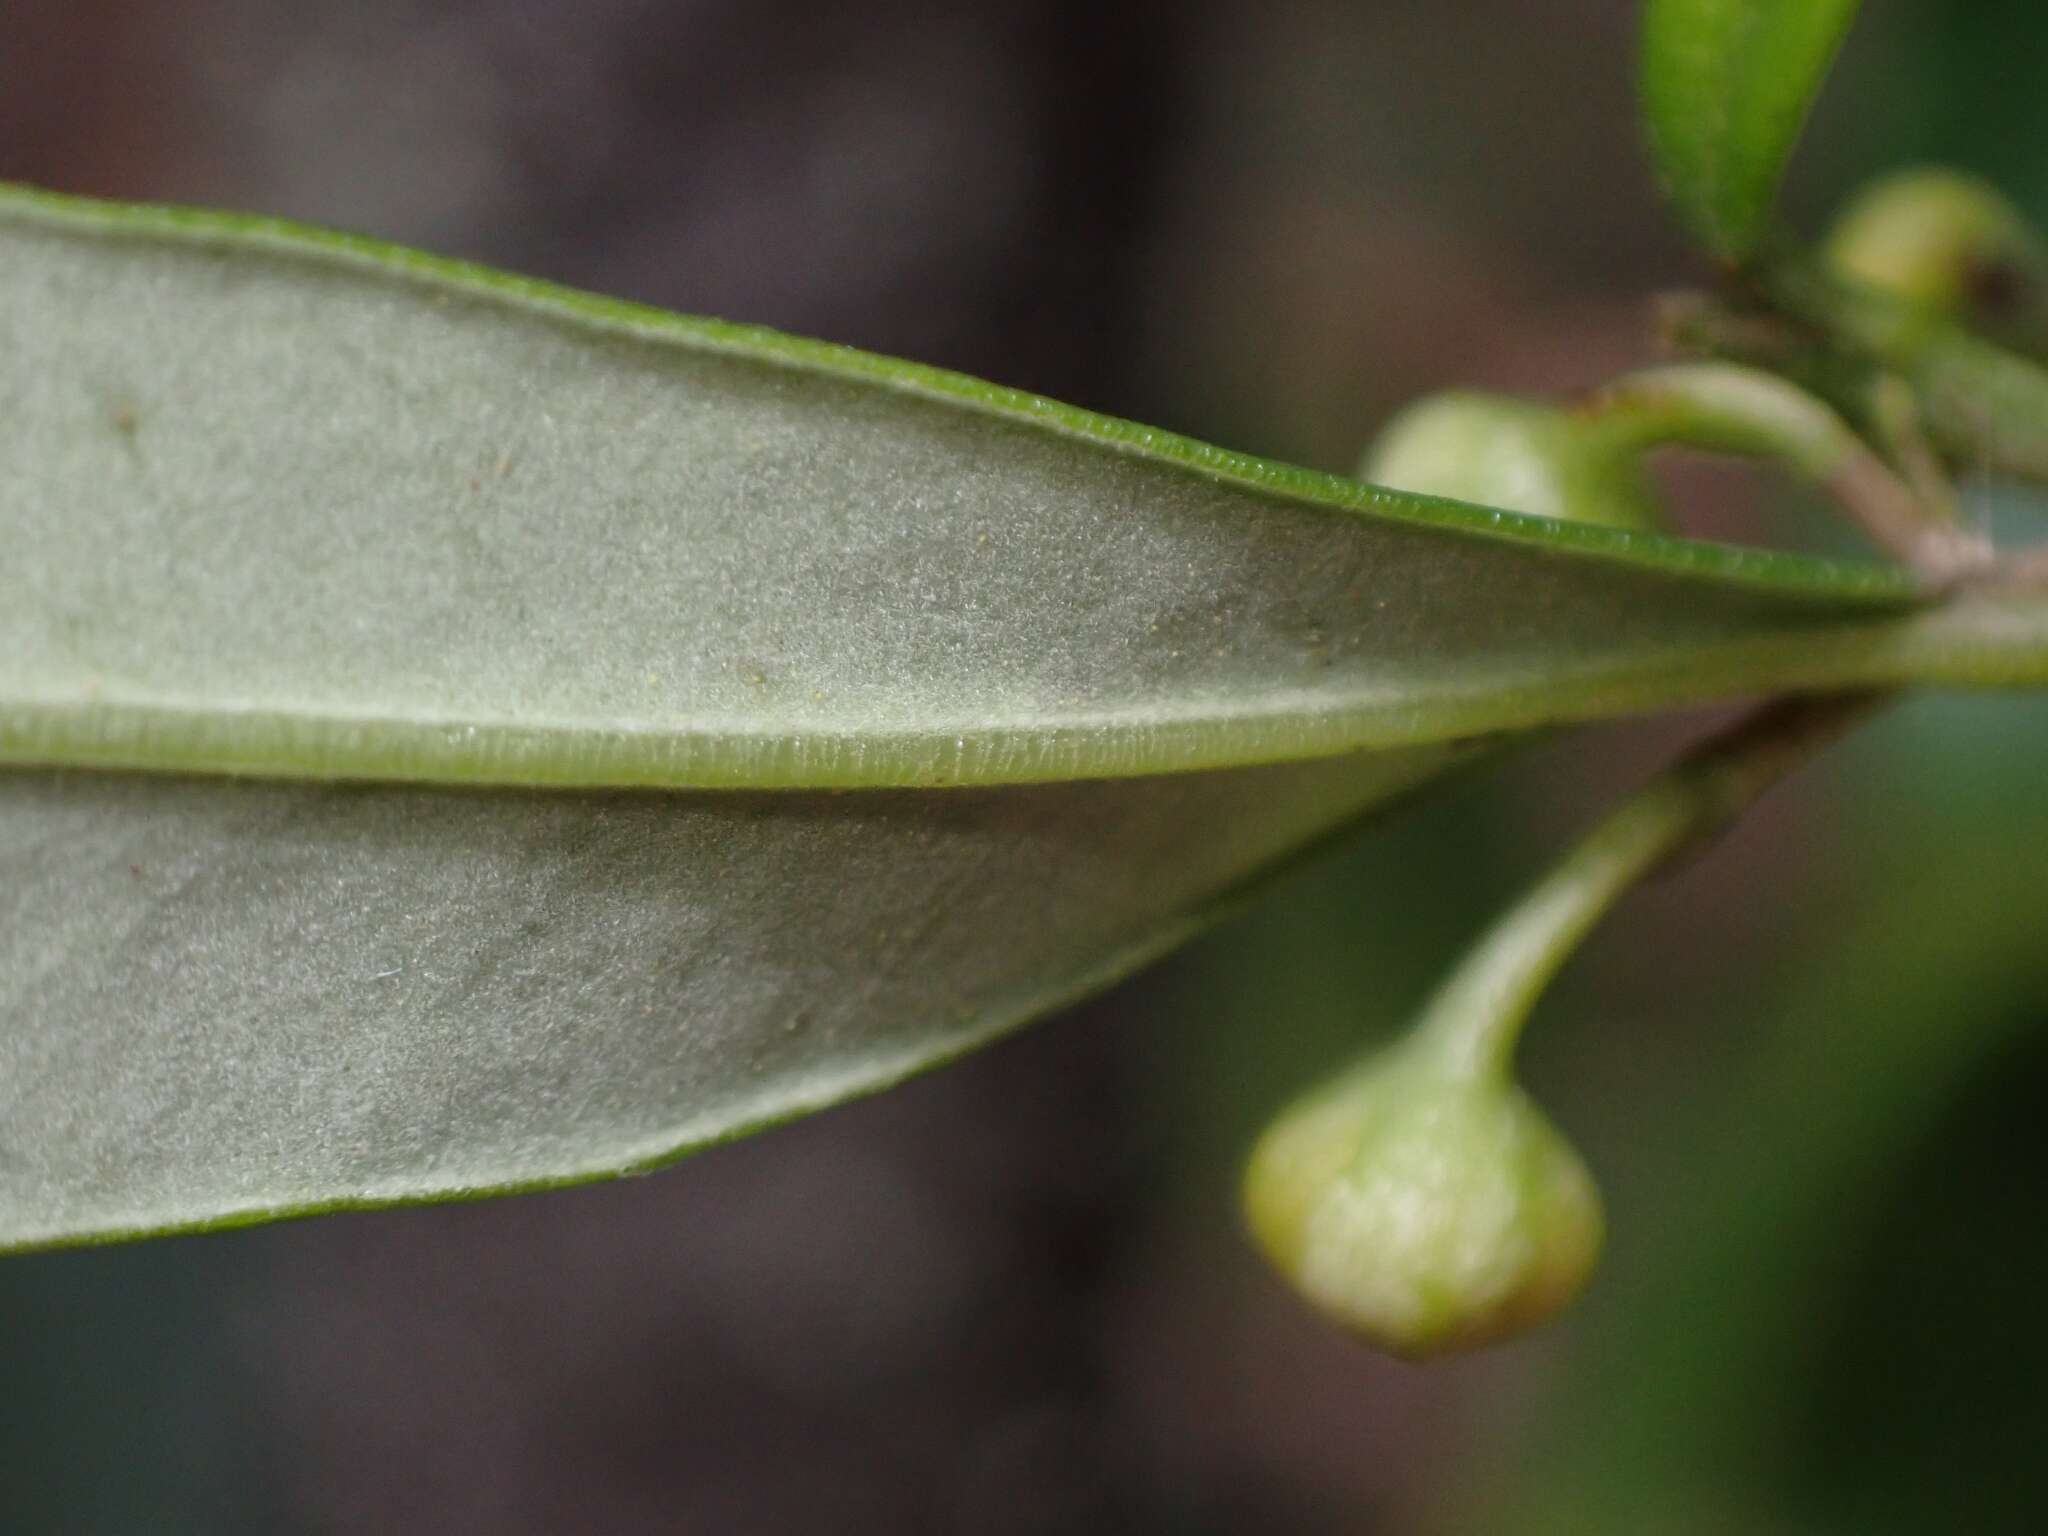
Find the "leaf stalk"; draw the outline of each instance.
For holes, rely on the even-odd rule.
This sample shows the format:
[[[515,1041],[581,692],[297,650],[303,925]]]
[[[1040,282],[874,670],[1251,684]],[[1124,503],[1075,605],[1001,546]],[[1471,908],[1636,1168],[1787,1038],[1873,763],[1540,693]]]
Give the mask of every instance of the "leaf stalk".
[[[1448,1070],[1505,1081],[1522,1027],[1547,985],[1596,924],[1628,890],[1666,864],[1720,832],[1774,783],[1868,716],[1889,695],[1862,692],[1775,701],[1696,747],[1612,812],[1515,904],[1467,954],[1424,1009],[1416,1046]]]

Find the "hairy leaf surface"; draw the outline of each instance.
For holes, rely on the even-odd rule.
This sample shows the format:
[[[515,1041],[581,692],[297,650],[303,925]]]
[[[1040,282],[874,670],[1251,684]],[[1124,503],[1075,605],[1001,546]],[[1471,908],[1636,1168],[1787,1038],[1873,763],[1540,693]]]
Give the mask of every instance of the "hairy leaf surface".
[[[1247,873],[1444,764],[1443,749],[1413,749],[1297,764],[1132,780],[927,792],[603,792],[327,785],[25,770],[0,776],[0,1247],[548,1183],[630,1168],[890,1082],[1113,979],[1187,936]]]
[[[194,1227],[297,1211],[520,1188],[620,1171],[896,1080],[1157,955],[1285,856],[1460,758],[1470,736],[1776,687],[2048,678],[2048,619],[2020,599],[1922,604],[1894,572],[1588,529],[1400,495],[1251,459],[940,372],[744,328],[665,315],[367,243],[253,219],[95,204],[0,190],[0,1248]]]

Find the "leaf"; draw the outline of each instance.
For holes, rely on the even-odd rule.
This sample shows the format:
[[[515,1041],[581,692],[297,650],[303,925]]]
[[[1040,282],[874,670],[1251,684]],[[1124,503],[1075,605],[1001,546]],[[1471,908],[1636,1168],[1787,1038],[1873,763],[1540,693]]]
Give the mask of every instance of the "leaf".
[[[198,1225],[254,1215],[557,1182],[649,1163],[896,1079],[1113,979],[1186,936],[1244,873],[1443,765],[1442,748],[1207,774],[933,793],[569,792],[264,783],[24,770],[0,778],[0,1218],[9,1245]]]
[[[1737,263],[1753,253],[1764,231],[1776,188],[1816,93],[1857,9],[1857,0],[1646,0],[1643,15],[1642,90],[1653,161],[1668,194],[1684,222],[1718,259]]]
[[[1975,683],[2048,681],[2048,614],[2016,598],[1921,604],[1894,572],[1587,529],[1406,496],[1253,460],[943,373],[729,325],[682,319],[271,221],[91,204],[18,190],[0,200],[0,1246],[26,1247],[547,1184],[621,1171],[894,1081],[1098,985],[1175,943],[1289,854],[1470,753],[1465,737],[1751,690],[1947,678]]]

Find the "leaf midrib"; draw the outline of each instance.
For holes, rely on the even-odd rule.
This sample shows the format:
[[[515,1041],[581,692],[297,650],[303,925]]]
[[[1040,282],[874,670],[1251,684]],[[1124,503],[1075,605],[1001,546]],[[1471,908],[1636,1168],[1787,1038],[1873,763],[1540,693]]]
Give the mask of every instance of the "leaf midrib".
[[[1999,687],[2048,685],[2048,603],[1979,597],[1899,618],[1835,625],[1806,635],[1734,641],[1512,688],[1444,689],[1423,700],[1397,689],[1335,709],[1327,697],[1277,695],[1258,709],[1143,717],[1130,712],[1006,727],[964,722],[912,731],[653,730],[589,722],[491,722],[326,715],[101,700],[88,705],[0,699],[0,763],[313,778],[571,787],[786,788],[987,785],[1201,770],[1415,745],[1700,704],[1758,692],[1908,685]]]

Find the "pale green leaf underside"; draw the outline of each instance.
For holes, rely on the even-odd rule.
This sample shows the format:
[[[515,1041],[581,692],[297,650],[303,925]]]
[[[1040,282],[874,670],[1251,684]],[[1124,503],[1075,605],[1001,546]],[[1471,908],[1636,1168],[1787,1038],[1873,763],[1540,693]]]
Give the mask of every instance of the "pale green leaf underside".
[[[23,769],[0,775],[0,1249],[220,1224],[303,1211],[530,1187],[625,1170],[889,1083],[1111,980],[1187,937],[1251,872],[1446,765],[1447,748],[1425,748],[1171,777],[934,792],[545,791],[255,782]]]
[[[1858,8],[1858,0],[1646,0],[1643,22],[1643,98],[1653,157],[1674,206],[1694,233],[1718,256],[1735,261],[1750,255],[1765,230],[1775,191],[1818,89]]]
[[[0,193],[0,984],[0,1249],[203,1226],[290,1212],[528,1187],[623,1170],[889,1082],[1107,980],[1169,946],[1275,861],[1452,762],[1461,736],[1778,686],[2048,680],[2048,620],[2020,601],[1917,606],[1891,572],[1586,530],[1401,496],[1246,459],[953,376],[737,327],[660,315],[366,244],[255,221]]]
[[[1427,740],[1787,685],[1957,672],[1947,628],[1898,624],[1903,588],[1894,573],[1587,529],[1419,499],[1266,464],[961,378],[758,331],[658,314],[344,239],[231,217],[86,204],[0,191],[0,509],[0,761],[467,782],[811,787],[1045,780],[1228,765]]]

